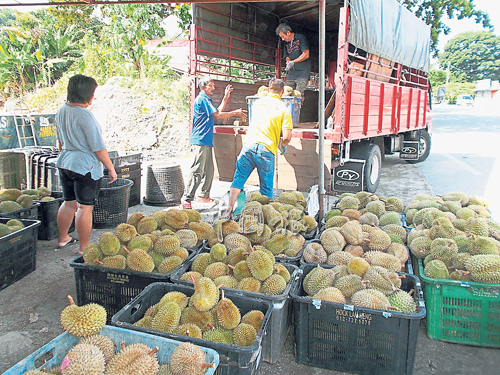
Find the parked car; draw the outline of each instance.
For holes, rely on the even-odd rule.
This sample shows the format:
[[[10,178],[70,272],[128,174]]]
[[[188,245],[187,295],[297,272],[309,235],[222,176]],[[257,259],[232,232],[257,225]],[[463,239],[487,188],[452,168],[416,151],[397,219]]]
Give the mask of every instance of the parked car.
[[[474,103],[474,99],[469,95],[460,95],[457,97],[456,104],[456,105],[463,106],[473,106]]]

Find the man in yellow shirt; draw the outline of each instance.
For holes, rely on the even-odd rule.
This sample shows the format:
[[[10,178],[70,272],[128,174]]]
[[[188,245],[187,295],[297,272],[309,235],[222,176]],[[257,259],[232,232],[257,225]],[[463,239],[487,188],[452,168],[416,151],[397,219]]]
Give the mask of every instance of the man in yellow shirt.
[[[286,150],[286,145],[290,142],[293,125],[291,113],[281,99],[284,91],[284,82],[279,79],[272,79],[269,83],[269,92],[268,96],[260,98],[253,104],[252,112],[254,115],[250,124],[245,141],[236,163],[236,169],[230,189],[229,204],[225,217],[231,217],[234,205],[240,192],[253,170],[257,167],[260,185],[260,194],[273,198],[273,190],[275,158],[280,143],[281,133],[283,133],[281,144],[283,154]]]

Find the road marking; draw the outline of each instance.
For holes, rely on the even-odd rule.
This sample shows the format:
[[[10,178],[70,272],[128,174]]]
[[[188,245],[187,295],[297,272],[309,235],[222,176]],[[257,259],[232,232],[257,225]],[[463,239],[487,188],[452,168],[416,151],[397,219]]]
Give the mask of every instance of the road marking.
[[[449,154],[443,153],[442,155],[446,157],[452,161],[459,165],[470,172],[471,173],[477,176],[481,176],[483,174],[465,163]]]

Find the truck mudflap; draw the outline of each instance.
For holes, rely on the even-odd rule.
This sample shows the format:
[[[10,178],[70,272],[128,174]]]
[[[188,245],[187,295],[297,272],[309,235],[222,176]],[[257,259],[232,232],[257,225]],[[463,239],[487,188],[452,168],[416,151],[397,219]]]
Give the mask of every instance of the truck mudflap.
[[[418,160],[419,158],[420,146],[420,142],[417,140],[404,140],[403,142],[403,146],[400,151],[399,156],[400,159],[407,160]]]
[[[351,159],[343,163],[343,165],[340,165],[334,168],[334,173],[333,190],[339,192],[349,192],[354,193],[358,192],[363,191],[364,187],[364,175],[365,165],[366,161],[359,159]]]

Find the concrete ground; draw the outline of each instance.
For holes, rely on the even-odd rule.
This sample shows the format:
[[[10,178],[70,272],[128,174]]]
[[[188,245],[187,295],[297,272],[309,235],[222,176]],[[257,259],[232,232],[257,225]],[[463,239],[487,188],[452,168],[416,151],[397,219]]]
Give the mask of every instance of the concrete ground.
[[[76,296],[74,270],[69,265],[78,250],[78,245],[71,245],[64,249],[57,249],[57,239],[49,241],[38,241],[36,270],[0,292],[0,374],[63,332],[59,321],[59,314],[67,304],[66,295]],[[413,372],[416,375],[448,375],[497,374],[500,366],[500,350],[447,343],[428,339],[426,332],[425,320],[421,321]],[[387,158],[382,171],[382,181],[377,194],[400,196],[407,204],[412,196],[419,192],[432,192],[417,168],[408,164],[402,164],[394,158]],[[266,375],[276,374],[301,375],[306,373],[311,375],[344,374],[342,373],[298,364],[295,359],[293,329],[290,332],[278,361],[274,364],[262,363],[261,374]],[[213,197],[222,197],[228,190],[228,183],[214,182]],[[139,205],[129,208],[129,215],[137,211],[147,214],[162,208]],[[93,230],[92,241],[96,240],[106,229]],[[327,210],[333,203],[335,198],[328,198],[325,203]],[[182,169],[186,174],[188,161],[183,161]],[[214,219],[214,215],[210,213],[205,217]],[[216,212],[218,207],[214,207],[210,212]],[[401,181],[408,181],[405,186]]]

